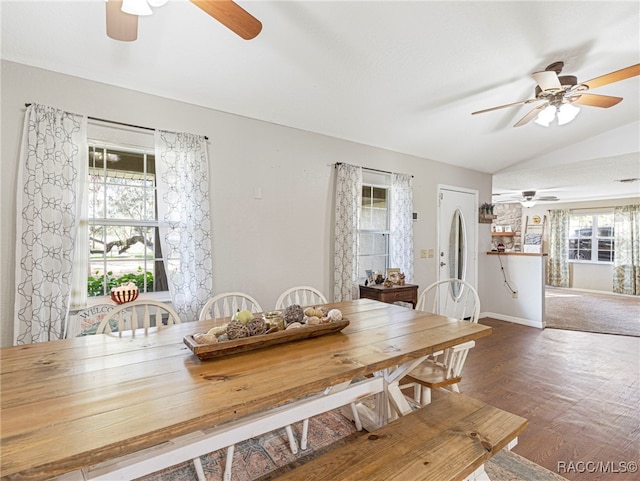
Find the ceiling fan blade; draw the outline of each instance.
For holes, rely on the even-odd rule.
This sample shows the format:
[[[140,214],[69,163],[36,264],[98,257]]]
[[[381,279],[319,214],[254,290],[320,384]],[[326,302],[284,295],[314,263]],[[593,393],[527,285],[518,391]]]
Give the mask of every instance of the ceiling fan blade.
[[[534,98],[533,99],[529,99],[499,106],[482,110],[473,112],[472,113],[471,115],[474,115],[487,112],[505,108],[523,104],[527,104],[533,102],[538,101],[538,99]]]
[[[640,64],[636,64],[601,76],[581,83],[591,89],[626,79],[631,77],[640,75]]]
[[[531,75],[535,81],[542,91],[561,91],[562,87],[557,74],[555,71],[547,71],[535,72]]]
[[[559,201],[559,198],[555,196],[539,196],[541,197],[536,197],[535,200],[540,201]]]
[[[244,39],[249,40],[255,38],[260,32],[262,28],[262,23],[241,7],[231,0],[189,0],[194,4],[238,35]]]
[[[608,108],[614,106],[624,99],[619,97],[600,95],[594,94],[581,94],[576,97],[572,97],[571,103],[576,104],[597,107],[604,108]]]
[[[138,16],[129,14],[121,11],[122,4],[122,0],[107,0],[106,5],[106,32],[109,38],[121,41],[135,41],[137,38],[138,24]]]
[[[516,127],[524,125],[529,122],[534,118],[538,115],[537,114],[548,106],[548,102],[543,102],[528,113],[513,126]]]

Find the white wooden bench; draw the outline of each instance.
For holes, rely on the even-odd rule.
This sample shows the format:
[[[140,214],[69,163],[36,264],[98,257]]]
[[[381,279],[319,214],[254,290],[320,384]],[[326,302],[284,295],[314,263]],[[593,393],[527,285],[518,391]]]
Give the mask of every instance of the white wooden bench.
[[[486,461],[505,447],[509,448],[517,442],[517,436],[527,427],[527,420],[458,393],[452,393],[435,400],[431,404],[410,413],[367,435],[362,436],[340,448],[329,452],[279,477],[280,481],[297,480],[332,481],[452,481],[483,479],[488,479],[483,467]]]

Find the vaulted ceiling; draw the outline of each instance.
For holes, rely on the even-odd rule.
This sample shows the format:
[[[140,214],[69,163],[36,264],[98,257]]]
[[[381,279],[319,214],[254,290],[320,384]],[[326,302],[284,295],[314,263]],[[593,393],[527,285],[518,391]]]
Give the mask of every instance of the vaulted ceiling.
[[[563,75],[575,75],[581,82],[640,62],[640,3],[629,1],[555,1],[471,2],[441,1],[237,1],[264,24],[262,31],[254,40],[243,40],[186,0],[155,8],[152,16],[140,18],[137,42],[118,42],[105,36],[105,1],[1,1],[3,59],[162,96],[215,109],[495,174],[494,192],[504,195],[534,189],[567,200],[640,196],[640,183],[620,183],[615,180],[640,177],[640,76],[599,87],[594,93],[623,97],[624,101],[610,108],[584,107],[572,123],[546,128],[531,122],[515,129],[513,125],[537,104],[520,105],[472,116],[471,112],[534,97],[535,83],[530,74],[556,61],[564,61]]]

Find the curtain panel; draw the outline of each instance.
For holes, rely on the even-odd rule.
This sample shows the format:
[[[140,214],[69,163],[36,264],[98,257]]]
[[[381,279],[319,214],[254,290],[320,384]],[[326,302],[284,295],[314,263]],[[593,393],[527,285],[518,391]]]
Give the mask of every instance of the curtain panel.
[[[158,216],[160,227],[160,239],[172,302],[182,321],[185,322],[197,320],[199,312],[212,294],[213,277],[212,264],[212,230],[210,218],[207,144],[204,137],[191,134],[162,131],[155,131],[155,143],[156,165],[158,172]]]
[[[42,105],[32,104],[27,109],[25,118],[18,170],[16,244],[16,284],[14,344],[23,344],[63,339],[69,310],[74,259],[78,245],[76,239],[83,201],[82,196],[88,160],[87,135],[87,118]]]
[[[391,195],[390,218],[390,267],[397,267],[404,273],[406,282],[412,282],[413,278],[413,213],[412,190],[412,175],[393,173],[392,176]]]
[[[547,277],[547,284],[556,287],[569,287],[569,265],[568,260],[569,232],[570,210],[550,210],[550,217],[549,246]]]
[[[629,205],[614,207],[614,243],[615,247],[613,279],[613,292],[625,294],[640,295],[640,205]]]
[[[362,187],[362,167],[341,163],[336,166],[334,246],[334,302],[350,300],[358,297],[358,237],[359,215],[361,203]]]

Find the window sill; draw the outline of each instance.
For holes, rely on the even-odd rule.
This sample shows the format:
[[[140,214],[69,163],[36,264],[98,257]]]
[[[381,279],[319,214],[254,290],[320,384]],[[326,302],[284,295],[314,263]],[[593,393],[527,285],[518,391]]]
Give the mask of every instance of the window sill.
[[[606,265],[613,265],[613,261],[603,261],[583,260],[578,260],[570,259],[568,263],[583,264]]]
[[[111,296],[96,296],[94,297],[89,297],[85,306],[72,308],[70,310],[70,314],[74,314],[82,310],[98,305],[102,304],[119,305],[111,300]],[[171,299],[169,291],[160,291],[158,292],[141,293],[137,299],[138,300],[152,300],[171,304]]]

